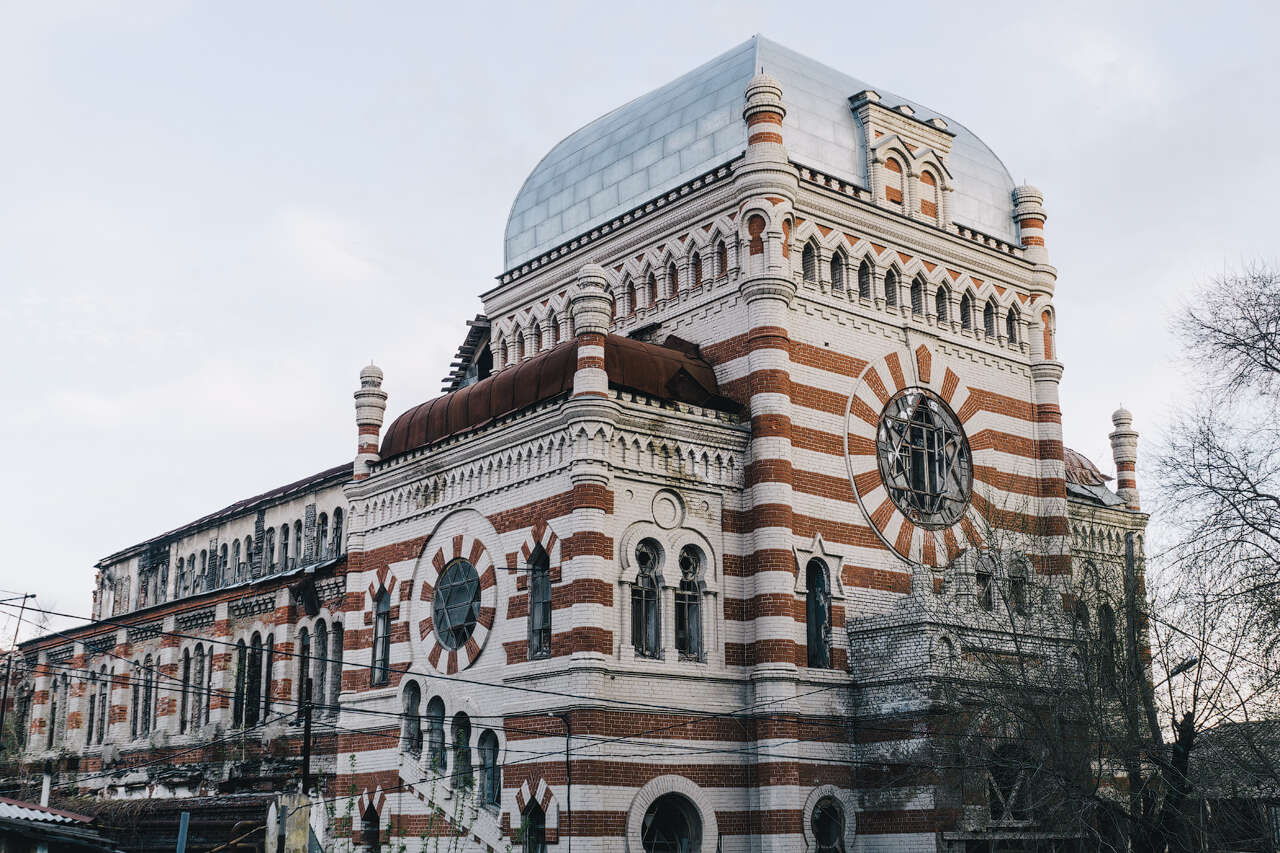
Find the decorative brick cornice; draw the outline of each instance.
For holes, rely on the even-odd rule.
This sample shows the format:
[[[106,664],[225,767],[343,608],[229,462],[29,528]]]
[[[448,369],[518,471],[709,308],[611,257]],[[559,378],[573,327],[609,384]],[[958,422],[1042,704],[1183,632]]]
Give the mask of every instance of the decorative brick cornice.
[[[128,627],[127,632],[127,643],[132,644],[144,641],[160,635],[163,630],[163,621],[152,622]]]
[[[230,603],[229,610],[231,616],[238,619],[260,615],[272,612],[275,607],[275,594],[267,594],[255,597],[239,599]]]
[[[177,630],[185,632],[207,627],[213,624],[216,618],[216,608],[211,607],[180,614],[175,617],[175,626]]]

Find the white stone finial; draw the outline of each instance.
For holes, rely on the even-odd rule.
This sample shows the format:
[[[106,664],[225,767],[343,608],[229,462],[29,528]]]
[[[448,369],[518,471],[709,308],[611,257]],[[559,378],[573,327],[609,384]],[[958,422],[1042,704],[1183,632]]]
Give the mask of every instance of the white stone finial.
[[[1115,429],[1109,436],[1117,472],[1117,495],[1124,500],[1129,509],[1140,510],[1140,498],[1136,480],[1136,468],[1138,433],[1132,429],[1133,414],[1122,406],[1113,413],[1112,420]]]

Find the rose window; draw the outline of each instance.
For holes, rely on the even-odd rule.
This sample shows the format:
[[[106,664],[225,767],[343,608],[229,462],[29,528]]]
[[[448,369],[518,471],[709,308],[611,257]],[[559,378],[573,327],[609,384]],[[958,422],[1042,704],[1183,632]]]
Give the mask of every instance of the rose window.
[[[914,524],[931,530],[951,526],[963,516],[972,491],[972,462],[968,441],[956,416],[938,396],[926,389],[914,387],[898,392],[883,409],[876,434],[876,454],[880,475],[893,503]]]

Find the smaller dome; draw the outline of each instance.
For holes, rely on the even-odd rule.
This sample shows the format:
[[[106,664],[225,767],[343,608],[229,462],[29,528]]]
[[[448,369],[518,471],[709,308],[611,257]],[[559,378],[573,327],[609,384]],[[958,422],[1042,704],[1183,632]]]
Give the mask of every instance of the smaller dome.
[[[1133,420],[1133,416],[1131,412],[1122,406],[1111,415],[1113,424],[1118,428],[1127,427],[1131,425]]]
[[[362,385],[379,385],[384,377],[383,371],[378,367],[371,363],[360,370],[360,379]]]
[[[1100,472],[1098,468],[1085,455],[1064,446],[1063,450],[1066,480],[1077,485],[1102,486],[1113,478]]]

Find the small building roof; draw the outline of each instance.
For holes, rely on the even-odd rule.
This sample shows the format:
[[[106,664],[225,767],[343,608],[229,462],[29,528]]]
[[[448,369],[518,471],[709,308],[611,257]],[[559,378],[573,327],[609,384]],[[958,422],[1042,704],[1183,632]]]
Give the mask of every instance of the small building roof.
[[[415,406],[397,417],[386,431],[379,453],[384,460],[461,433],[483,427],[495,419],[571,392],[577,365],[577,344],[571,340],[465,387]],[[663,346],[614,335],[605,336],[605,367],[610,386],[639,392],[655,398],[735,412],[739,406],[721,395],[711,366],[700,357],[695,346],[671,337]]]
[[[1102,473],[1092,461],[1079,452],[1064,446],[1063,450],[1066,485],[1066,490],[1069,497],[1110,507],[1122,507],[1127,504],[1105,484],[1113,478]]]

